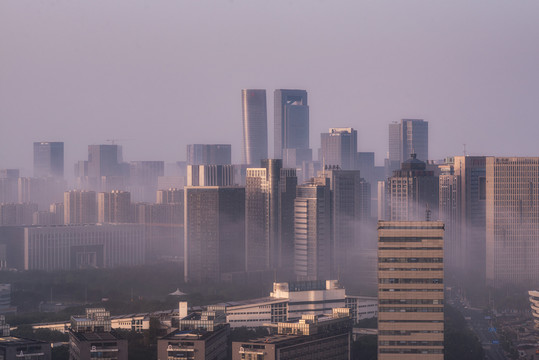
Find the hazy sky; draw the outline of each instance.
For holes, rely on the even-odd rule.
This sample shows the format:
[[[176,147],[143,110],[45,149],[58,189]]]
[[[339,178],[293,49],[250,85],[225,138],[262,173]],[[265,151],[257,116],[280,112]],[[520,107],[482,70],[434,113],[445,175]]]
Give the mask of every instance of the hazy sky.
[[[71,175],[74,161],[87,159],[87,145],[105,143],[107,139],[119,139],[126,160],[183,160],[187,143],[232,143],[234,160],[241,160],[241,88],[267,88],[270,155],[273,147],[273,90],[277,88],[300,88],[309,91],[312,148],[319,148],[320,133],[330,127],[349,126],[358,129],[359,151],[376,151],[377,164],[382,162],[387,152],[387,128],[389,122],[405,118],[422,118],[429,121],[431,159],[462,153],[465,142],[469,154],[516,155],[539,155],[538,139],[539,127],[539,1],[457,0],[436,1],[240,0],[226,1],[170,0],[0,0],[0,167],[32,167],[32,141],[65,141],[66,173]]]

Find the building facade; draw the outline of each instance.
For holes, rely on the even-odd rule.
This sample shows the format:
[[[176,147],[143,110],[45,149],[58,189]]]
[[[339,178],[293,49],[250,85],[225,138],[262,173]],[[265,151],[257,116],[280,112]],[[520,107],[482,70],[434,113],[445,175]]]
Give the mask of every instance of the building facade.
[[[346,170],[357,170],[357,165],[356,161],[357,155],[357,131],[352,128],[330,128],[328,133],[321,133],[321,147],[319,157],[319,161],[322,161],[326,165],[333,166],[337,166],[341,169]]]
[[[97,200],[95,191],[73,190],[64,192],[64,224],[95,224],[97,221]]]
[[[424,221],[420,222],[402,221],[378,221],[378,360],[391,359],[444,359],[444,265],[443,261],[444,223],[439,221]]]
[[[309,146],[309,110],[306,90],[297,90],[279,89],[274,91],[274,157],[277,159],[283,159],[284,167],[295,167],[303,161],[307,161],[312,160],[312,152]]]
[[[98,194],[98,223],[129,223],[134,222],[133,209],[131,202],[131,196],[130,192],[118,190],[115,190],[111,192],[102,192]]]
[[[331,197],[329,180],[325,178],[315,178],[313,183],[307,183],[297,187],[297,194],[294,203],[294,254],[295,273],[298,280],[326,280],[331,278],[333,253]]]
[[[486,157],[486,276],[487,282],[495,286],[502,286],[506,284],[523,284],[536,286],[539,282],[539,257],[535,255],[539,253],[539,192],[539,157]]]
[[[34,177],[47,177],[64,178],[64,142],[34,142]]]
[[[202,187],[184,187],[184,202],[185,206],[184,217],[184,257],[185,280],[198,282],[213,281],[220,281],[222,273],[233,272],[245,272],[245,188],[237,187],[217,187],[206,186]]]

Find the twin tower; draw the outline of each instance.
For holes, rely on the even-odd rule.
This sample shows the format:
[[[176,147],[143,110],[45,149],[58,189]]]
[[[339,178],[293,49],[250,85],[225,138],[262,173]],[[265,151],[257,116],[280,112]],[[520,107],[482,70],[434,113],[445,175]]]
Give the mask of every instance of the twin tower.
[[[284,167],[296,167],[304,161],[312,161],[312,150],[309,146],[309,112],[307,91],[301,90],[277,89],[274,93],[274,158],[283,159]],[[268,158],[268,135],[266,89],[243,89],[242,94],[243,132],[243,163],[254,166],[260,166],[260,160]]]

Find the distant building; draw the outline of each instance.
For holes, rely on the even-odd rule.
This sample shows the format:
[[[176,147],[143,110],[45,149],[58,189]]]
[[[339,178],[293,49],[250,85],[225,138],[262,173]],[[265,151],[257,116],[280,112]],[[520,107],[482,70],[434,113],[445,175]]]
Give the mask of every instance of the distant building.
[[[70,346],[69,352],[71,360],[92,360],[98,358],[113,360],[128,360],[128,347],[127,340],[120,338],[111,328],[110,313],[104,309],[100,308],[86,308],[86,315],[77,315],[71,317],[71,328],[69,332]]]
[[[57,202],[61,201],[64,189],[65,191],[66,183],[62,179],[52,178],[53,177],[45,178],[30,178],[22,177],[18,179],[18,202],[21,203],[30,203],[29,202],[38,204],[38,209],[43,210],[48,209],[51,203]]]
[[[187,186],[235,186],[234,171],[234,165],[187,165]]]
[[[261,163],[261,168],[247,168],[246,187],[246,263],[247,271],[265,270],[278,268],[291,270],[293,263],[294,236],[293,217],[293,207],[297,183],[296,173],[295,169],[283,169],[281,159],[264,159]]]
[[[350,358],[350,338],[352,326],[352,322],[349,316],[349,308],[334,309],[331,316],[304,315],[298,322],[279,322],[277,326],[277,334],[249,341],[232,342],[232,360],[249,359],[269,360],[324,359],[346,360]]]
[[[38,205],[34,203],[2,203],[0,206],[0,226],[9,226],[28,225],[32,225],[33,221],[33,214],[38,211]]]
[[[518,284],[527,285],[539,283],[539,253],[539,190],[539,157],[486,157],[486,276],[487,282],[497,287],[509,284]]]
[[[0,203],[13,203],[18,202],[18,187],[19,169],[0,169]]]
[[[209,281],[220,281],[222,274],[230,272],[245,272],[245,188],[234,187],[200,186],[184,188],[185,203],[184,224],[184,237],[185,241],[184,254],[185,280],[198,282]]]
[[[242,89],[242,96],[243,133],[243,150],[242,155],[243,163],[253,166],[258,166],[261,160],[268,158],[268,138],[267,117],[266,94],[266,90],[260,89]]]
[[[227,144],[189,144],[187,147],[187,165],[227,165],[231,164],[231,145]]]
[[[357,144],[357,131],[352,128],[330,128],[328,133],[321,133],[321,150],[318,160],[329,166],[338,166],[344,170],[356,170]]]
[[[454,175],[458,177],[456,219],[455,224],[446,223],[446,233],[453,238],[455,246],[449,246],[456,260],[455,267],[461,270],[458,276],[481,283],[485,283],[486,268],[486,156],[454,156],[452,163],[454,170]],[[452,240],[448,239],[447,243]]]
[[[443,263],[444,223],[439,221],[378,221],[378,360],[393,359],[444,359],[444,267]]]
[[[183,256],[184,248],[184,207],[183,190],[181,190],[181,201],[177,202],[151,204],[145,203],[138,203],[134,205],[136,216],[136,222],[140,224],[144,224],[144,228],[146,243],[146,257],[148,262],[168,260],[177,260]],[[174,201],[180,199],[170,199]]]
[[[158,189],[158,178],[164,176],[164,161],[131,161],[129,164],[129,184],[128,188],[131,194],[133,201],[147,201],[145,202],[153,201],[155,197],[155,193]]]
[[[5,246],[6,256],[8,260],[8,267],[20,270],[43,270],[47,271],[62,270],[71,270],[85,268],[112,268],[122,266],[133,266],[145,264],[145,249],[144,226],[135,224],[110,225],[90,225],[48,226],[44,227],[34,226],[0,227],[0,246]]]
[[[315,178],[313,183],[306,183],[297,187],[297,193],[294,203],[294,255],[295,273],[298,280],[327,280],[331,278],[333,253],[332,230],[331,194],[329,180],[325,178]]]
[[[438,177],[434,175],[433,171],[426,170],[426,166],[425,162],[418,160],[413,153],[411,158],[403,162],[400,170],[394,171],[393,175],[389,180],[390,210],[391,220],[396,221],[403,221],[422,220],[426,219],[427,210],[431,212],[431,218],[437,218],[438,214],[439,200],[439,181]]]
[[[183,204],[184,202],[184,194],[183,189],[174,188],[170,188],[167,190],[158,190],[156,196],[156,203],[159,204],[169,204],[174,203]]]
[[[312,151],[309,146],[309,110],[307,98],[307,91],[303,90],[297,90],[279,89],[274,91],[274,157],[278,159],[283,159],[283,165],[286,167],[296,167],[302,164],[303,161],[308,161],[312,160]]]
[[[95,224],[97,221],[97,202],[96,193],[93,191],[73,190],[64,192],[64,224]]]
[[[133,209],[131,203],[131,194],[128,192],[119,190],[115,190],[111,192],[102,192],[98,194],[98,223],[129,223],[134,222]]]
[[[47,177],[64,178],[64,142],[34,142],[34,177]]]
[[[389,160],[392,162],[396,162],[400,163],[406,160],[412,153],[416,154],[418,159],[424,161],[429,160],[428,153],[428,122],[420,119],[402,119],[400,123],[396,122],[389,124]]]

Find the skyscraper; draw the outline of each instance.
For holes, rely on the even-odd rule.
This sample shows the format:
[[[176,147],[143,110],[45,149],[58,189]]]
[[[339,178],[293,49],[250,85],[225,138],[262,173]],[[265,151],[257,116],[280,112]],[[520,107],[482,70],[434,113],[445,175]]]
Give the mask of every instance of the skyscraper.
[[[215,187],[206,186],[202,187],[184,187],[185,200],[184,227],[185,251],[184,272],[186,281],[202,282],[207,281],[220,281],[223,274],[228,273],[245,271],[245,189],[240,187]]]
[[[64,224],[93,224],[97,222],[97,213],[96,209],[97,205],[96,193],[92,191],[71,190],[64,193]]]
[[[304,184],[297,187],[297,195],[294,204],[295,252],[295,272],[298,280],[327,280],[331,278],[333,250],[331,229],[331,197],[330,192],[329,179],[323,178],[315,178],[313,183]]]
[[[259,166],[260,160],[268,158],[268,140],[267,117],[266,90],[250,89],[242,89],[242,96],[243,132],[243,150],[242,155],[243,163],[253,166]]]
[[[390,166],[398,166],[397,162],[403,162],[413,153],[415,153],[418,159],[424,161],[428,161],[428,122],[420,119],[402,119],[400,123],[396,122],[389,124],[389,158]]]
[[[444,359],[444,264],[443,253],[444,223],[439,221],[426,222],[390,221],[378,221],[378,360],[392,359],[413,360],[420,359]]]
[[[231,145],[227,144],[187,144],[187,165],[226,165],[231,164]]]
[[[432,218],[436,218],[439,205],[439,179],[434,175],[433,171],[426,170],[426,163],[417,159],[413,153],[411,158],[403,162],[400,170],[396,170],[393,175],[389,180],[390,208],[391,220],[396,221],[415,221],[425,219],[427,208],[432,214]]]
[[[455,156],[453,160],[454,173],[458,178],[460,183],[459,188],[460,193],[458,199],[457,229],[451,229],[451,232],[455,232],[456,236],[455,241],[456,258],[461,261],[456,264],[457,267],[462,269],[462,275],[469,279],[473,277],[473,281],[478,281],[483,284],[485,280],[486,232],[486,156]]]
[[[234,165],[187,165],[187,186],[230,186],[235,185],[234,169]]]
[[[367,200],[370,204],[370,195],[365,199],[363,198],[360,172],[357,170],[342,170],[330,167],[330,170],[325,170],[319,173],[319,179],[328,178],[331,194],[331,235],[333,247],[331,252],[333,256],[332,262],[333,266],[332,273],[334,278],[338,277],[342,273],[349,269],[351,256],[359,251],[359,233],[362,211],[362,203]]]
[[[307,92],[304,90],[291,90],[279,89],[274,91],[274,150],[275,158],[283,159],[285,167],[295,167],[303,161],[307,161],[312,160],[312,152],[309,147],[309,110],[307,98]]]
[[[98,223],[127,223],[134,222],[134,216],[131,201],[131,197],[130,193],[125,191],[116,190],[111,192],[102,192],[98,194]]]
[[[248,271],[264,270],[280,268],[282,269],[291,268],[293,260],[290,255],[293,251],[293,203],[295,196],[297,181],[295,169],[282,169],[282,159],[263,159],[260,168],[248,168],[246,179],[246,267]]]
[[[34,142],[34,177],[50,177],[63,178],[64,174],[64,142]]]
[[[327,165],[336,165],[345,170],[356,170],[357,146],[357,131],[352,128],[330,128],[328,133],[321,133],[321,149],[319,157],[319,161],[321,161]]]
[[[525,284],[528,288],[539,284],[539,208],[539,157],[486,157],[486,277],[488,282],[495,286],[501,286],[507,284]]]
[[[121,166],[122,160],[122,150],[120,145],[88,145],[88,153],[87,176],[90,178],[95,178],[100,179],[104,176],[124,176]]]

